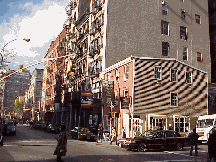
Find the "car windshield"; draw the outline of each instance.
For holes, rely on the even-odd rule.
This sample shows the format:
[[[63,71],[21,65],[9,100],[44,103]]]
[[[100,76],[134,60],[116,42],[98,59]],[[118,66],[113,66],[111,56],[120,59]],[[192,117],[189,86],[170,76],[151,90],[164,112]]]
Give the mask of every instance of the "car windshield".
[[[153,131],[147,131],[145,136],[148,137],[154,137],[152,136],[156,133]]]
[[[8,122],[7,125],[9,126],[13,126],[15,124],[12,122]]]
[[[207,119],[203,120],[198,120],[197,125],[198,128],[206,127],[211,126],[213,125],[213,121],[215,120],[212,119]]]
[[[88,132],[88,128],[81,128],[81,130],[79,131],[84,132]]]

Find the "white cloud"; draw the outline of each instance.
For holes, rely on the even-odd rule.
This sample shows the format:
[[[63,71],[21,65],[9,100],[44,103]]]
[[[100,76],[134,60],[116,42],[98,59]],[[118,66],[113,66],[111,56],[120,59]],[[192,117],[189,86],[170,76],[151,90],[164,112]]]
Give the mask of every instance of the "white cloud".
[[[41,54],[41,59],[45,54],[47,50],[41,48],[49,45],[52,39],[53,40],[56,38],[63,28],[63,25],[67,17],[65,11],[65,7],[69,0],[56,1],[46,0],[41,4],[33,5],[33,3],[26,3],[19,6],[23,10],[26,6],[29,10],[30,7],[31,14],[28,15],[16,13],[11,17],[9,22],[0,24],[0,29],[5,32],[0,32],[2,36],[4,42],[8,42],[14,39],[18,39],[17,41],[12,43],[8,44],[7,49],[13,48],[15,52],[16,52],[18,56],[23,56],[34,57]],[[24,38],[29,38],[32,40],[27,43],[22,40]]]
[[[28,2],[24,4],[24,8],[25,7],[32,5],[32,2]]]

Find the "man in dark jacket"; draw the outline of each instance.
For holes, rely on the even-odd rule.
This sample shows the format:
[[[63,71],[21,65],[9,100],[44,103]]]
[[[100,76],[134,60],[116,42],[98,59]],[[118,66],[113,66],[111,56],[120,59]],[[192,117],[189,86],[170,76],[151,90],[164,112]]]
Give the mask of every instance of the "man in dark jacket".
[[[198,135],[196,132],[196,127],[195,129],[194,127],[193,132],[190,133],[189,136],[191,148],[190,151],[190,156],[192,156],[193,146],[195,146],[195,155],[197,156],[198,155],[197,146],[199,136]]]
[[[1,127],[1,133],[4,137],[7,133],[7,126],[5,122],[5,120],[3,120],[3,123]]]
[[[216,160],[216,129],[212,129],[212,133],[209,137],[208,144],[208,149],[209,159],[215,158]]]
[[[103,134],[103,129],[102,124],[99,124],[98,131],[98,142],[101,142],[102,144]]]

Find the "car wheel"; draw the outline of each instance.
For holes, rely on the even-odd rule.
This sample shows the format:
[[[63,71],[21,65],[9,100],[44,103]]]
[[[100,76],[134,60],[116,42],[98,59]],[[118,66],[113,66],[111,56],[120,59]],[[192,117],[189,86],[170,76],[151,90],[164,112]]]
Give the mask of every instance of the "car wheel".
[[[130,151],[131,151],[131,146],[129,145],[127,150]]]
[[[176,144],[176,150],[178,151],[182,151],[183,149],[183,147],[182,142],[181,144],[180,142]]]
[[[146,151],[146,145],[144,143],[140,143],[138,147],[138,152],[142,152]]]

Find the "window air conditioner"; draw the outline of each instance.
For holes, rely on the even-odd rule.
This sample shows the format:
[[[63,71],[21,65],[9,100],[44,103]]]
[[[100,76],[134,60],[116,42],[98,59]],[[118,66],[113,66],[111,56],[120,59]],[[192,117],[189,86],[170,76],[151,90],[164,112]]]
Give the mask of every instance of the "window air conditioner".
[[[165,5],[165,1],[161,1],[162,5]]]

